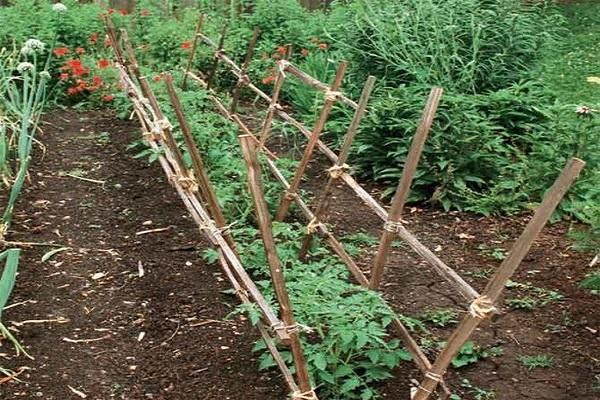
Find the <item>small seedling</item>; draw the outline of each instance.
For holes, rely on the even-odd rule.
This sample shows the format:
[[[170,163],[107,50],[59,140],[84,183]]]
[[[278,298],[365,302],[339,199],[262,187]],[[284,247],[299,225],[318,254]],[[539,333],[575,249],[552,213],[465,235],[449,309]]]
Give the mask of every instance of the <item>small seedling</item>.
[[[492,248],[484,244],[478,246],[478,248],[481,252],[483,254],[496,260],[497,260],[501,261],[505,259],[507,254],[506,250],[502,248]]]
[[[451,324],[456,324],[458,321],[458,314],[455,310],[449,309],[436,309],[434,310],[428,310],[422,317],[423,321],[428,321],[439,327],[444,327]]]
[[[482,268],[471,271],[469,271],[465,272],[465,275],[471,276],[471,277],[479,279],[486,279],[486,280],[491,278],[493,272],[493,268]]]
[[[540,368],[549,368],[553,366],[553,358],[546,354],[541,354],[537,355],[520,356],[519,359],[520,363],[524,366],[529,370]]]
[[[521,283],[513,281],[508,281],[506,287],[510,289],[516,289],[524,294],[507,300],[506,303],[511,309],[517,309],[532,310],[536,308],[545,306],[551,303],[562,300],[564,296],[558,292],[535,286],[529,283]]]
[[[484,389],[474,385],[467,379],[464,379],[460,385],[469,392],[477,400],[491,400],[496,398],[495,392],[491,390]]]

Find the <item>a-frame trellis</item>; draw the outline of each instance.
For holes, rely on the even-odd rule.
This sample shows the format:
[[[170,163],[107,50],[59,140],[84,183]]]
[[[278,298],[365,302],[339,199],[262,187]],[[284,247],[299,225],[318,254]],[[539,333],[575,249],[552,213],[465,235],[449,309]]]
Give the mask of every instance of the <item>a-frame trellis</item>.
[[[399,319],[394,324],[424,375],[423,382],[411,393],[415,400],[427,400],[443,380],[444,375],[452,360],[482,321],[497,312],[496,305],[507,283],[560,202],[585,165],[582,160],[574,158],[569,161],[539,206],[523,232],[515,242],[507,257],[490,280],[483,292],[479,293],[454,270],[445,263],[415,237],[402,223],[402,215],[412,182],[443,91],[439,88],[433,88],[431,92],[405,162],[403,172],[391,206],[388,212],[365,190],[351,177],[347,163],[350,147],[366,110],[367,102],[374,85],[374,77],[369,77],[358,104],[339,91],[347,65],[343,62],[339,65],[331,86],[323,83],[305,73],[284,58],[277,62],[277,74],[272,95],[267,95],[252,83],[246,72],[256,43],[256,30],[249,45],[244,65],[240,68],[223,50],[224,32],[217,44],[198,29],[195,36],[215,50],[215,61],[208,77],[214,77],[218,61],[223,62],[238,79],[233,98],[239,98],[240,87],[245,86],[268,103],[267,113],[259,137],[264,151],[268,151],[266,144],[274,114],[295,127],[309,140],[291,184],[284,185],[285,189],[275,217],[279,221],[284,219],[290,204],[295,201],[308,219],[307,232],[299,257],[303,258],[310,244],[312,235],[317,232],[324,234],[333,249],[346,264],[358,282],[377,291],[384,276],[384,270],[392,242],[397,237],[401,239],[434,268],[439,275],[448,281],[467,302],[467,313],[432,365]],[[369,281],[324,224],[327,215],[328,201],[333,183],[338,180],[345,182],[369,208],[373,210],[384,222],[379,247],[372,266]],[[291,75],[324,94],[324,104],[314,127],[311,131],[302,123],[284,111],[279,102],[286,74]],[[306,210],[306,204],[299,199],[298,189],[306,168],[316,147],[334,164],[329,170],[329,177],[313,207]],[[345,137],[338,156],[319,139],[335,102],[341,102],[356,110]],[[229,113],[229,117],[248,131],[236,114]],[[188,68],[185,73],[194,77],[201,82]],[[188,65],[192,65],[193,54]],[[447,389],[442,397],[447,397]],[[204,86],[210,87],[210,82]]]
[[[240,139],[249,173],[249,182],[263,240],[267,254],[278,299],[282,308],[282,321],[275,316],[237,258],[234,244],[229,235],[197,150],[194,144],[169,76],[166,81],[188,151],[192,156],[192,173],[185,166],[172,135],[170,124],[166,121],[144,77],[140,76],[132,49],[125,37],[128,57],[124,58],[111,22],[107,20],[109,36],[114,47],[122,84],[133,102],[135,110],[151,147],[165,151],[159,161],[194,218],[219,250],[221,264],[242,301],[256,303],[263,314],[263,321],[259,328],[295,399],[315,399],[316,395],[310,386],[291,306],[286,300],[285,283],[277,272],[278,261],[270,231],[270,219],[265,210],[256,158],[256,152],[265,153],[267,165],[284,190],[275,218],[283,221],[291,204],[295,203],[308,222],[300,258],[304,256],[314,234],[318,233],[347,266],[359,284],[378,290],[393,238],[399,237],[424,259],[466,299],[468,312],[432,365],[398,317],[392,324],[425,377],[413,394],[414,399],[427,400],[440,383],[443,388],[441,398],[447,398],[449,393],[442,380],[448,365],[479,324],[492,314],[506,282],[514,272],[558,204],[583,167],[582,160],[571,159],[504,261],[481,295],[405,228],[402,223],[402,211],[443,90],[436,88],[432,89],[410,149],[392,206],[388,212],[351,176],[347,163],[350,147],[366,110],[369,97],[374,85],[374,77],[368,79],[358,104],[339,91],[346,68],[345,62],[339,65],[333,84],[326,85],[305,73],[285,59],[277,62],[278,72],[272,97],[266,94],[252,83],[246,71],[250,63],[257,37],[256,30],[244,64],[241,68],[223,51],[224,32],[218,45],[201,32],[202,16],[195,37],[214,48],[215,58],[207,79],[191,72],[198,39],[194,41],[184,80],[190,78],[204,87],[217,109],[227,118],[237,123],[244,135]],[[345,183],[384,221],[381,242],[368,279],[325,224],[330,190],[337,180]],[[272,122],[275,115],[297,128],[309,140],[292,182],[287,181],[274,162],[276,156],[266,148]],[[325,101],[315,127],[311,130],[283,110],[279,103],[280,92],[288,73],[323,93]],[[316,147],[333,163],[326,183],[314,206],[310,207],[299,195],[300,181]],[[356,111],[338,155],[319,139],[331,110],[337,101],[352,107]],[[267,113],[259,134],[255,135],[235,112],[240,89],[244,86],[253,91],[268,104]],[[223,62],[238,79],[231,107],[226,107],[210,86],[219,62]],[[292,346],[298,384],[283,361],[274,343],[274,337]],[[129,75],[135,76],[141,90],[137,87]]]

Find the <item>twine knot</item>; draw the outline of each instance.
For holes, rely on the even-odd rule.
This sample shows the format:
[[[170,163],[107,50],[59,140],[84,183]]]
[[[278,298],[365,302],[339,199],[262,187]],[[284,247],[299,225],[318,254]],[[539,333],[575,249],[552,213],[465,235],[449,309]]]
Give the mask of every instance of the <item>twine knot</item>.
[[[335,165],[330,168],[327,170],[330,175],[333,179],[337,179],[341,177],[344,173],[346,173],[350,170],[350,166],[349,165],[344,163],[343,165]]]
[[[436,382],[441,382],[443,378],[444,377],[440,374],[435,373],[431,371],[427,371],[425,374],[425,377],[432,380]]]
[[[324,227],[323,223],[321,223],[315,216],[308,224],[306,229],[308,234],[313,234]]]
[[[486,295],[483,295],[473,300],[469,307],[469,311],[472,316],[479,319],[484,319],[488,317],[493,313],[497,312],[497,308],[494,306],[494,302]]]
[[[294,192],[289,192],[291,191],[286,190],[284,195],[284,199],[291,201],[295,200],[298,196],[298,194]]]
[[[268,107],[268,111],[270,112],[283,110],[283,108],[279,103],[273,102],[275,103],[271,103]]]
[[[385,222],[384,226],[384,230],[385,230],[391,233],[398,233],[402,227],[402,222],[398,221],[389,221],[389,220]]]
[[[190,176],[179,176],[178,175],[177,180],[181,187],[185,189],[193,192],[197,192],[198,190],[198,186],[197,182],[194,177]]]
[[[288,60],[282,59],[277,62],[278,70],[280,74],[284,77],[286,76],[285,72],[289,65],[291,65],[291,64]]]
[[[325,93],[325,100],[328,101],[336,101],[338,97],[339,97],[343,94],[339,91],[327,90]]]
[[[250,79],[247,73],[243,71],[244,72],[241,72],[239,77],[238,79],[238,83],[241,84],[247,85],[250,83]]]
[[[156,142],[160,141],[161,137],[161,135],[153,130],[151,131],[147,131],[143,132],[142,136],[147,140],[152,142]]]

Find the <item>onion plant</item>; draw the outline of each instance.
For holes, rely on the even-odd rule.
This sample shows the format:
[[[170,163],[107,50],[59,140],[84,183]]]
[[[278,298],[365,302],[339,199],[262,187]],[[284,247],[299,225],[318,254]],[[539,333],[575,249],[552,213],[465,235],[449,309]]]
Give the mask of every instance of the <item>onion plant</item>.
[[[34,137],[46,99],[46,89],[50,76],[48,70],[50,55],[42,65],[39,59],[44,50],[45,44],[35,39],[28,39],[18,53],[15,51],[0,59],[0,98],[4,115],[0,121],[0,172],[4,181],[10,188],[9,198],[0,222],[0,239],[3,238],[11,222],[15,203],[20,194],[24,183],[31,158],[31,154]],[[15,175],[11,177],[11,163],[14,167]],[[11,119],[17,123],[10,123]]]

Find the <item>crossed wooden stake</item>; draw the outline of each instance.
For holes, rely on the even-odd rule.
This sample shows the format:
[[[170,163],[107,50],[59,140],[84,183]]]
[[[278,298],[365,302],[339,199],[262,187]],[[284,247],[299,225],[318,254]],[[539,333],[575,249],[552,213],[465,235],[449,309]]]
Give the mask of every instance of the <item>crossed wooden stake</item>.
[[[182,84],[185,89],[188,77],[204,88],[218,111],[226,118],[236,123],[243,133],[239,138],[248,172],[248,185],[253,201],[277,299],[281,310],[281,321],[275,314],[241,264],[201,156],[195,144],[170,75],[165,75],[165,82],[192,164],[191,170],[185,166],[181,152],[173,137],[171,124],[166,120],[148,83],[140,73],[136,58],[125,31],[121,31],[121,39],[126,50],[124,55],[110,17],[105,17],[107,33],[112,43],[122,86],[132,102],[148,143],[155,151],[160,151],[159,162],[196,222],[217,248],[221,265],[242,302],[256,304],[263,315],[258,328],[295,399],[317,399],[310,382],[306,362],[299,337],[301,331],[294,318],[271,228],[271,219],[264,199],[258,153],[264,153],[266,166],[284,189],[275,217],[278,222],[285,219],[291,205],[295,204],[308,222],[299,257],[305,259],[315,234],[319,234],[346,265],[358,283],[373,290],[379,289],[393,240],[397,237],[403,240],[426,261],[466,299],[468,311],[435,361],[431,363],[397,316],[391,325],[404,342],[425,377],[412,395],[413,400],[426,400],[441,385],[440,398],[447,398],[450,392],[442,379],[452,360],[482,321],[498,311],[496,305],[505,286],[562,199],[585,165],[584,161],[574,158],[569,161],[481,295],[404,227],[402,219],[403,211],[419,161],[443,92],[442,88],[433,88],[426,103],[420,123],[412,142],[389,213],[352,177],[347,163],[351,146],[367,109],[367,104],[376,79],[368,77],[358,102],[354,102],[340,91],[347,65],[342,61],[330,86],[305,73],[288,61],[289,54],[277,63],[277,74],[271,97],[253,84],[247,72],[260,33],[255,29],[242,67],[238,66],[223,50],[226,28],[222,31],[218,45],[200,31],[205,18],[200,15]],[[383,228],[379,245],[368,279],[326,225],[330,196],[336,182],[343,182],[354,191],[359,198],[383,220]],[[287,181],[275,163],[277,156],[266,148],[275,116],[293,126],[309,140],[291,182]],[[289,74],[323,94],[325,101],[314,127],[310,129],[287,113],[279,103],[284,82]],[[316,148],[334,164],[328,170],[329,176],[313,208],[305,202],[299,192],[301,181]],[[356,110],[338,155],[319,139],[335,103],[341,103]],[[245,86],[268,104],[267,113],[258,135],[253,134],[236,113],[241,91]],[[230,107],[226,107],[211,87],[220,61],[238,78]],[[194,56],[200,41],[216,49],[206,80],[192,72]],[[286,366],[275,344],[275,338],[291,347],[296,372],[295,377]]]

